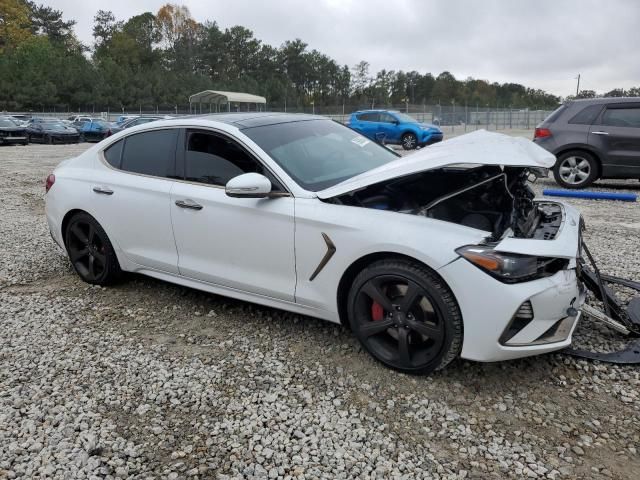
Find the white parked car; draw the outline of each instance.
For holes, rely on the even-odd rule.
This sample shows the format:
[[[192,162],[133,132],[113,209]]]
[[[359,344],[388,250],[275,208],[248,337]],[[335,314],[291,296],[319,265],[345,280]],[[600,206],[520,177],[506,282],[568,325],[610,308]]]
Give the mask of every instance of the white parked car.
[[[553,166],[554,157],[529,141],[481,131],[437,144],[404,158],[337,123],[317,116],[259,113],[243,113],[158,121],[121,132],[60,165],[47,180],[46,216],[54,240],[67,252],[76,271],[88,283],[106,285],[118,279],[122,271],[137,272],[177,284],[345,324],[350,328],[368,352],[388,366],[405,372],[424,373],[443,367],[458,356],[477,361],[512,359],[568,347],[585,297],[576,279],[576,257],[579,249],[581,216],[573,207],[557,202],[535,200],[527,181],[542,168]]]

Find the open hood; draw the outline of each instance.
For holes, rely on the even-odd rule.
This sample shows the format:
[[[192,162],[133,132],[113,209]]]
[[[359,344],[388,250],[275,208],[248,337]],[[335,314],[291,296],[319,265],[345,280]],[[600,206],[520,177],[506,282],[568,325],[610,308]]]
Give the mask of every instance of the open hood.
[[[512,137],[502,134],[480,130],[432,145],[417,152],[361,174],[317,193],[318,198],[327,199],[357,190],[380,182],[446,166],[461,165],[490,165],[541,168],[551,168],[555,162],[555,156],[527,139],[520,137]]]

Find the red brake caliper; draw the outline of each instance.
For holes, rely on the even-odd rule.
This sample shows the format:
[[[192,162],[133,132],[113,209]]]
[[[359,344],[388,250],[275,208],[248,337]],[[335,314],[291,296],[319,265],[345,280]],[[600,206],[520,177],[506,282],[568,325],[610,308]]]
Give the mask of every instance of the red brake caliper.
[[[382,306],[378,303],[374,301],[372,303],[371,312],[373,321],[379,321],[383,320],[384,314],[384,310]]]

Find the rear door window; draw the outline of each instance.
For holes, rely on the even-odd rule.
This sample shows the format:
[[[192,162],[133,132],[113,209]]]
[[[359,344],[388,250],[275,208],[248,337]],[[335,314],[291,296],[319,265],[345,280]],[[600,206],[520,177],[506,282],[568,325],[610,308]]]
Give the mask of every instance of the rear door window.
[[[620,127],[640,128],[640,107],[635,107],[631,108],[607,108],[603,114],[601,123],[604,125]]]
[[[370,113],[365,113],[358,115],[358,120],[363,121],[376,122],[380,121],[379,118],[379,113],[375,112],[368,112]]]
[[[124,140],[120,140],[106,149],[104,152],[104,156],[107,162],[112,166],[116,168],[120,169],[121,165],[121,159],[124,142]]]
[[[175,169],[175,160],[176,144],[178,133],[178,129],[165,129],[161,130],[155,130],[131,135],[126,138],[122,155],[121,169],[130,172],[159,177],[172,177]]]
[[[568,123],[572,124],[576,124],[589,125],[593,124],[603,107],[600,103],[599,105],[591,105],[586,107],[579,112],[570,119]]]

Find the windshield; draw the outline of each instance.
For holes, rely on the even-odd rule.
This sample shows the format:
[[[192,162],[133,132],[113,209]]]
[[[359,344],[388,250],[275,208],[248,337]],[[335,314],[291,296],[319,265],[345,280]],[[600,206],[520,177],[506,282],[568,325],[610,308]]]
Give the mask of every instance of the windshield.
[[[398,112],[393,112],[393,114],[400,122],[409,123],[417,123],[417,120],[410,116],[406,114]]]
[[[396,154],[348,128],[330,120],[310,120],[262,126],[244,129],[243,132],[265,151],[303,188],[310,191],[317,191],[330,187],[348,179],[397,159]]]
[[[18,125],[12,121],[13,120],[5,119],[0,119],[0,127],[14,127]]]

